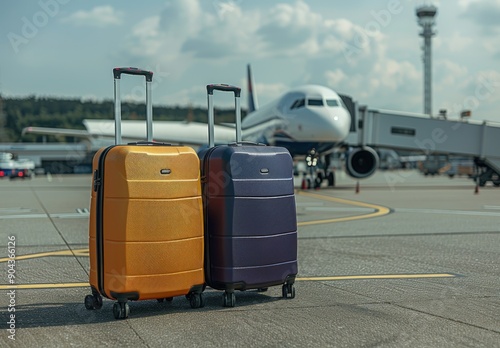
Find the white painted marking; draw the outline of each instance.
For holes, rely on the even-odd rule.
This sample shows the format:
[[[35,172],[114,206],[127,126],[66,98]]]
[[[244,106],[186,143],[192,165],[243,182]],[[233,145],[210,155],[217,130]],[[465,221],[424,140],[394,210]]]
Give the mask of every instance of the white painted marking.
[[[495,206],[485,205],[484,204],[483,209],[494,210],[500,210],[500,206]]]
[[[11,219],[26,219],[47,218],[47,214],[20,214],[18,215],[0,215],[0,220]],[[89,214],[90,213],[60,213],[58,214],[50,214],[51,219],[52,218],[62,218],[60,219],[69,218],[88,218]]]
[[[297,201],[296,205],[297,207],[310,206],[316,207],[319,206],[324,206],[324,203],[308,202],[304,202],[298,203]]]
[[[426,209],[412,209],[398,208],[393,210],[396,212],[411,213],[437,214],[462,215],[483,216],[500,217],[500,213],[489,212],[475,211],[470,211],[448,210]]]
[[[24,219],[41,218],[45,218],[48,216],[45,214],[20,214],[18,215],[7,215],[1,216],[0,214],[0,220],[9,219]]]
[[[0,208],[0,214],[5,213],[24,213],[36,211],[34,209],[18,207],[12,208]]]
[[[49,215],[53,218],[63,218],[61,219],[68,218],[85,218],[89,217],[89,213],[62,213],[58,214],[51,214]]]
[[[375,209],[365,208],[353,208],[347,207],[343,208],[339,207],[307,207],[303,210],[310,211],[315,211],[336,212],[343,212],[364,213],[369,213],[377,211]]]

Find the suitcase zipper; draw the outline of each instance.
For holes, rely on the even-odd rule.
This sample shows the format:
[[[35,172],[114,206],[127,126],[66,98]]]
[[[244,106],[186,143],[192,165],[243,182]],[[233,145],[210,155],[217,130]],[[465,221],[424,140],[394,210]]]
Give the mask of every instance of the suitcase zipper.
[[[202,194],[204,198],[203,201],[204,223],[204,227],[205,253],[204,252],[205,258],[204,264],[206,282],[209,286],[212,282],[211,279],[210,264],[209,245],[208,222],[207,204],[208,202],[208,188],[207,190],[209,167],[209,160],[211,153],[213,153],[216,148],[216,145],[207,151],[203,159],[203,164],[201,174],[201,183],[203,184],[202,188],[203,188]]]
[[[103,215],[104,195],[104,185],[102,185],[104,177],[104,169],[105,157],[110,150],[117,145],[112,145],[105,149],[100,156],[99,160],[98,167],[94,174],[94,189],[97,194],[96,201],[96,245],[98,290],[104,297],[112,298],[105,293],[104,284],[104,250],[103,223],[104,213]]]
[[[98,192],[99,189],[101,184],[101,178],[99,174],[99,169],[97,169],[94,171],[93,184],[93,188],[94,192]]]

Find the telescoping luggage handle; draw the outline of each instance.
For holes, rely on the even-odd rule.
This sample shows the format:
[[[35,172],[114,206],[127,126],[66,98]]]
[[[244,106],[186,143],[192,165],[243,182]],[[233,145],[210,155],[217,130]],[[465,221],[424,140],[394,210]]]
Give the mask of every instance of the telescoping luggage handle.
[[[235,124],[236,128],[236,142],[241,142],[241,120],[240,97],[241,89],[242,88],[226,84],[210,84],[206,86],[207,90],[208,100],[208,127],[209,131],[208,133],[209,147],[213,147],[215,145],[214,134],[215,123],[214,116],[213,95],[213,91],[216,90],[229,92],[233,92],[235,97],[235,102],[236,120]]]
[[[135,75],[140,75],[145,76],[146,82],[146,114],[147,142],[152,142],[153,135],[152,105],[151,87],[153,72],[131,67],[113,68],[114,80],[114,88],[115,110],[115,144],[119,144],[122,142],[121,131],[121,111],[120,88],[120,79],[122,74]]]

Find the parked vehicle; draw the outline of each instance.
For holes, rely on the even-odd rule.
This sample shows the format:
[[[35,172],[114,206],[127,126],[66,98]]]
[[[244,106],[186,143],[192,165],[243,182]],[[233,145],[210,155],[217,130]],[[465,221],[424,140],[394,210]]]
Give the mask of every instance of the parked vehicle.
[[[470,178],[475,175],[475,166],[473,158],[461,157],[450,157],[450,161],[451,167],[446,173],[451,179],[455,176],[467,176]]]
[[[16,159],[12,153],[0,152],[0,178],[8,177],[9,178],[31,178],[34,172],[35,164],[32,160],[26,159]]]
[[[435,175],[439,175],[447,172],[451,168],[451,164],[449,160],[448,155],[428,155],[425,160],[419,163],[419,169],[425,176],[430,175],[434,176]]]

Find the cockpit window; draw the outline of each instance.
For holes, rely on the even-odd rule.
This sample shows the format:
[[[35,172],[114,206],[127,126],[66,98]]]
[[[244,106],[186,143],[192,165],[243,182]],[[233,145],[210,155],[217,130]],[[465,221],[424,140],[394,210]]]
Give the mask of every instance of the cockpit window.
[[[331,107],[339,106],[339,102],[337,100],[333,99],[327,99],[326,102],[327,105]]]
[[[299,108],[304,106],[305,104],[305,100],[303,99],[299,99],[295,101],[290,108],[291,109]]]
[[[341,106],[345,109],[347,109],[347,107],[342,99],[343,98],[340,98],[340,102]]]
[[[323,105],[323,100],[321,99],[309,99],[308,101],[308,105],[311,106],[323,106],[324,104]]]

